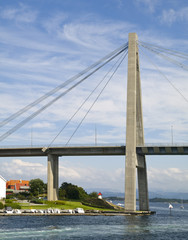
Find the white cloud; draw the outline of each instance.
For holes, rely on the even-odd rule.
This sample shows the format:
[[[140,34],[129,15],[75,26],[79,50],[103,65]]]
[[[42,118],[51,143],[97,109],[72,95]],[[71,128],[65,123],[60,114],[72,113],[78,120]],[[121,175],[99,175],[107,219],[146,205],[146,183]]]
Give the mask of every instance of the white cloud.
[[[18,159],[13,159],[12,162],[13,166],[22,167],[26,167],[31,168],[35,167],[33,168],[38,167],[42,167],[44,166],[40,163],[25,162],[25,161]]]
[[[155,12],[156,6],[158,6],[160,4],[161,0],[134,0],[135,3],[140,7],[142,7],[142,10],[144,5],[144,9],[145,9],[151,13]]]
[[[59,174],[60,178],[65,179],[67,179],[67,181],[73,181],[78,180],[82,177],[81,176],[79,172],[79,169],[73,169],[69,167],[70,168],[61,165],[59,168]]]
[[[65,20],[67,19],[68,15],[66,13],[60,12],[61,13],[56,13],[54,17],[54,15],[46,21],[45,20],[42,24],[49,34],[55,33],[56,34],[60,31],[63,25]]]
[[[12,20],[18,22],[30,23],[35,21],[37,16],[37,11],[34,11],[30,9],[27,5],[21,3],[20,2],[19,7],[15,8],[11,7],[7,7],[0,11],[0,16],[5,19],[10,20]]]
[[[93,167],[85,166],[81,164],[77,164],[75,165],[67,161],[63,163],[60,158],[59,167],[59,185],[63,182],[70,182],[76,184],[85,188],[91,188],[95,187],[112,189],[116,190],[123,191],[124,181],[124,169],[118,168],[111,172],[111,170],[100,169]],[[0,174],[8,180],[13,179],[23,179],[28,180],[36,178],[42,178],[46,183],[47,175],[47,165],[44,163],[38,162],[40,163],[19,159],[13,159],[6,162],[4,160],[1,164],[1,172]]]
[[[32,128],[36,129],[37,128],[53,128],[53,124],[52,124],[48,122],[42,121],[44,122],[37,122],[32,125]]]
[[[188,190],[188,183],[187,185],[188,179],[188,171],[187,169],[171,168],[163,169],[165,168],[149,168],[148,171],[148,175],[149,189],[154,190],[158,190],[170,192],[187,192]]]
[[[124,168],[120,167],[115,167],[112,169],[92,167],[90,166],[86,166],[77,160],[76,164],[70,160],[69,161],[65,160],[63,162],[60,157],[59,166],[59,185],[63,182],[70,182],[86,189],[90,188],[109,189],[116,191],[124,192],[124,183],[125,173]],[[149,167],[148,172],[148,177],[149,191],[153,191],[182,192],[188,192],[188,183],[188,169],[172,168],[157,168]],[[11,159],[13,160],[2,161],[1,166],[1,175],[8,180],[13,179],[23,179],[28,180],[36,178],[42,178],[46,183],[47,179],[47,162],[35,161],[34,162],[26,160],[18,159]]]
[[[71,182],[81,186],[85,188],[94,188],[94,187],[110,189],[122,191],[124,191],[124,169],[118,168],[113,171],[106,169],[101,169],[93,167],[84,167],[83,165],[79,167],[78,166],[74,167],[71,163],[71,169],[70,167],[66,167],[61,164],[60,171],[60,183],[61,183],[65,181],[67,182]],[[67,164],[62,164],[65,165]]]
[[[114,41],[114,36],[119,35],[119,40],[121,40],[125,36],[120,33],[130,31],[134,26],[135,25],[123,22],[118,22],[114,23],[110,21],[105,21],[101,23],[100,21],[96,21],[88,23],[85,22],[85,20],[83,24],[83,20],[80,22],[76,22],[65,24],[62,29],[59,33],[59,36],[63,39],[73,42],[84,47],[85,48],[89,48],[93,50],[103,50],[110,49],[113,47]],[[111,34],[113,31],[113,35]]]
[[[1,165],[1,175],[4,175],[7,180],[14,179],[22,179],[29,180],[35,178],[40,178],[44,179],[46,176],[47,171],[47,167],[44,165],[43,164],[30,161],[26,161],[19,159],[13,159],[10,161],[8,160],[3,162]]]
[[[163,10],[162,15],[159,17],[162,24],[163,23],[170,25],[174,23],[174,22],[187,21],[188,21],[188,7],[183,7],[185,8],[178,9],[174,10],[176,9]]]

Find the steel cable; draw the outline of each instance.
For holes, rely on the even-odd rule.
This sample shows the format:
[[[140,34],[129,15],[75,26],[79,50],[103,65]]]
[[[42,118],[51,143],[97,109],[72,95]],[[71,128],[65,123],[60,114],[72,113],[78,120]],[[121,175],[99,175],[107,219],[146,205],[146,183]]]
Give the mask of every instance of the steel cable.
[[[80,110],[92,95],[96,90],[102,83],[106,78],[107,76],[110,72],[121,59],[122,57],[119,59],[118,59],[108,72],[107,72],[103,78],[96,86],[92,91],[82,103],[72,116],[70,118],[64,125],[59,132],[50,143],[46,149],[48,149],[53,143],[62,132],[67,126],[75,116]]]
[[[188,104],[188,100],[176,86],[169,80],[166,76],[159,68],[151,59],[151,58],[146,55],[141,48],[140,49],[142,52],[146,57],[146,58],[150,59],[149,60],[157,70],[168,82],[181,96]]]
[[[162,57],[168,61],[182,68],[183,68],[183,69],[188,71],[188,66],[174,59],[169,57],[170,56],[167,56],[160,52],[157,52],[156,50],[143,45],[140,45],[139,43],[139,45],[152,52]]]
[[[174,50],[169,49],[159,46],[154,45],[149,43],[141,42],[143,41],[138,41],[138,44],[144,47],[151,47],[151,48],[156,50],[165,52],[171,55],[177,56],[178,57],[183,58],[187,60],[188,60],[188,54],[186,53],[181,52]]]
[[[8,123],[24,113],[41,102],[54,94],[72,82],[88,72],[92,69],[100,64],[115,54],[128,46],[128,43],[123,44],[123,45],[101,59],[84,70],[74,76],[58,86],[47,93],[36,100],[18,111],[7,118],[1,122],[0,123],[0,127],[2,127]]]
[[[90,111],[97,101],[108,84],[116,72],[123,61],[127,55],[128,52],[126,52],[118,65],[111,76],[102,89],[95,100],[94,101],[84,116],[76,128],[71,136],[68,140],[66,144],[64,145],[67,146],[70,141],[77,131],[87,116]]]
[[[38,115],[43,111],[54,103],[63,96],[65,95],[81,83],[97,71],[113,59],[121,53],[127,49],[127,47],[125,47],[122,49],[110,58],[105,62],[98,67],[86,76],[80,80],[75,84],[55,98],[45,105],[33,113],[28,117],[23,120],[8,131],[2,135],[0,137],[0,142],[2,141],[13,133],[24,125],[32,119]]]

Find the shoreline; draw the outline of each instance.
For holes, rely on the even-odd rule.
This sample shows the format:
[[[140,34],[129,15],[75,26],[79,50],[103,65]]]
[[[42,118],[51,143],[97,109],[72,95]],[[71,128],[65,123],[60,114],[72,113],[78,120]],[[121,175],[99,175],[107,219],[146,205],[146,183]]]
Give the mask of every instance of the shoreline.
[[[101,216],[99,215],[104,216],[137,216],[152,215],[157,213],[154,211],[147,211],[129,212],[107,212],[103,211],[105,212],[94,213],[90,212],[91,213],[18,213],[0,213],[0,216]]]

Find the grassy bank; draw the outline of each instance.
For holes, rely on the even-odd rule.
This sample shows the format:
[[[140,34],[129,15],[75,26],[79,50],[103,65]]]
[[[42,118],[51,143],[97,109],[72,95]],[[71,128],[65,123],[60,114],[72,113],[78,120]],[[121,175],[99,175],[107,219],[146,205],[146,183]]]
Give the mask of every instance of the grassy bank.
[[[57,201],[53,202],[46,201],[45,200],[43,204],[24,203],[19,203],[19,204],[21,207],[21,209],[45,209],[52,208],[65,209],[69,209],[82,208],[86,211],[87,210],[102,210],[106,211],[110,209],[108,208],[104,208],[92,206],[88,206],[84,204],[83,204],[79,201]]]

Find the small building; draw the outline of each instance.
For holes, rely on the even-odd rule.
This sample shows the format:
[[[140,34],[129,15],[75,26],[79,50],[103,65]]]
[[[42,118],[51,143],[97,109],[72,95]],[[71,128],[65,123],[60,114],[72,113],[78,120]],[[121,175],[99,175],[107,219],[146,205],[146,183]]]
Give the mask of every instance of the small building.
[[[100,191],[98,194],[98,199],[102,199],[102,193]]]
[[[0,199],[6,198],[6,181],[0,174]]]
[[[24,192],[25,192],[29,191],[29,181],[25,180],[10,180],[6,182],[6,188],[7,194],[15,193]]]

